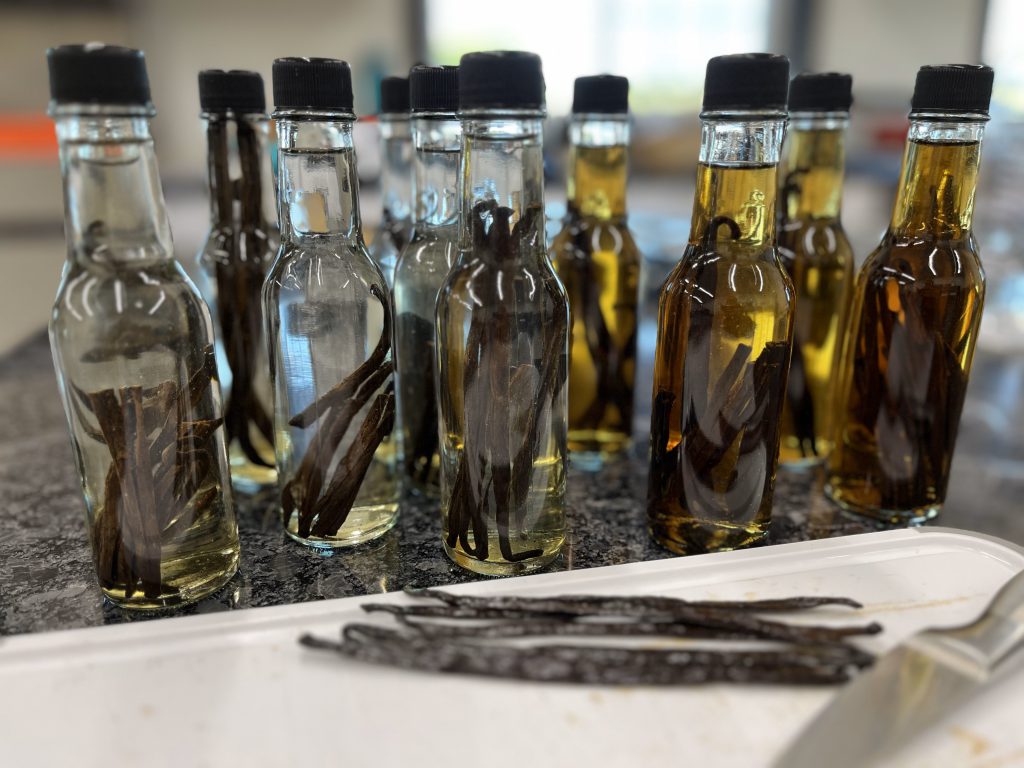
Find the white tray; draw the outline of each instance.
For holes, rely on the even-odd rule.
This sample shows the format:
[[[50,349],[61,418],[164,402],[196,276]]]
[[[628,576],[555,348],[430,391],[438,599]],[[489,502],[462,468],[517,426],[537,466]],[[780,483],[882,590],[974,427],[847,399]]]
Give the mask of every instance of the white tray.
[[[407,672],[356,663],[298,647],[296,637],[305,630],[334,635],[342,622],[366,619],[361,602],[410,599],[392,594],[15,637],[0,641],[0,763],[4,766],[336,766],[585,766],[753,766],[767,764],[836,689],[712,685],[685,689],[623,689],[529,684]],[[886,632],[863,643],[880,652],[922,627],[964,622],[974,617],[1008,577],[1024,567],[1024,550],[999,540],[957,531],[933,528],[893,531],[726,553],[453,586],[452,590],[471,594],[652,593],[694,598],[747,599],[810,594],[851,596],[867,604],[866,616],[884,623]],[[918,741],[908,765],[1005,765],[1024,754],[1024,734],[1019,717],[1024,708],[1024,678],[1016,672]],[[850,612],[818,610],[814,619],[849,618]]]

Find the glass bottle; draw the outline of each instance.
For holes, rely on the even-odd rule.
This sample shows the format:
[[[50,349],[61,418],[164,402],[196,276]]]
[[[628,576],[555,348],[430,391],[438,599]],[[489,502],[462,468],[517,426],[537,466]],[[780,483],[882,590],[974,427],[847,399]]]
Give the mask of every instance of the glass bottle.
[[[565,539],[568,319],[567,297],[547,258],[544,237],[542,129],[545,90],[539,57],[525,52],[470,53],[461,58],[459,75],[460,111],[463,127],[461,253],[438,298],[437,319],[441,439],[443,536],[446,552],[457,564],[479,573],[503,576],[539,568],[557,556]]]
[[[392,432],[395,412],[391,356],[391,301],[384,278],[369,256],[362,237],[352,130],[354,120],[351,75],[348,63],[331,59],[283,58],[273,62],[275,116],[279,141],[279,188],[282,245],[268,275],[263,294],[275,405],[275,441],[283,520],[288,534],[302,543],[321,548],[349,546],[376,538],[393,526],[398,512],[399,485]]]
[[[461,156],[461,126],[455,114],[458,106],[458,67],[415,67],[410,74],[410,98],[413,128],[416,213],[412,239],[399,256],[394,283],[396,394],[403,474],[408,489],[433,498],[440,494],[440,461],[435,370],[436,366],[435,313],[438,293],[458,255],[459,197],[459,164]]]
[[[576,79],[570,129],[570,161],[566,215],[561,232],[552,240],[551,257],[569,298],[572,322],[569,386],[569,421],[568,444],[574,464],[596,470],[608,458],[628,450],[632,429],[633,395],[636,360],[638,285],[641,263],[639,251],[626,222],[627,159],[629,142],[628,79],[605,75]]]
[[[86,517],[99,583],[106,596],[123,607],[151,609],[193,602],[217,590],[235,574],[239,557],[239,543],[229,478],[211,316],[174,256],[149,125],[153,113],[143,53],[135,50],[93,43],[48,50],[52,99],[50,111],[56,123],[64,188],[68,257],[50,320],[50,340],[86,507]]]
[[[831,450],[833,436],[834,388],[853,285],[853,251],[840,220],[846,133],[849,118],[852,79],[848,74],[800,74],[791,82],[789,98],[790,118],[782,168],[780,218],[778,240],[780,258],[795,286],[794,342],[781,428],[780,464],[796,468],[820,464]]]
[[[681,260],[666,280],[660,299],[652,407],[648,518],[655,541],[681,555],[748,546],[762,539],[768,530],[779,445],[779,425],[792,340],[792,284],[778,260],[774,234],[777,167],[786,119],[788,59],[770,54],[744,54],[710,59],[705,83],[701,147],[689,241]]]
[[[372,241],[370,253],[391,286],[398,257],[409,240],[412,232],[413,198],[413,149],[409,109],[409,80],[403,77],[387,77],[381,81],[381,112],[379,119],[381,138],[381,164],[382,222]]]
[[[207,135],[211,231],[198,257],[202,278],[198,284],[215,318],[218,363],[225,399],[225,423],[233,484],[238,492],[254,492],[275,483],[271,389],[260,298],[264,277],[280,246],[271,162],[265,147],[270,135],[262,78],[257,72],[206,70],[199,73],[200,102]]]
[[[826,493],[842,507],[887,522],[917,522],[934,517],[942,508],[982,310],[986,284],[971,224],[984,125],[987,120],[993,75],[990,67],[951,65],[922,68],[918,73],[900,185],[889,229],[858,273],[837,401],[837,436],[827,475]]]

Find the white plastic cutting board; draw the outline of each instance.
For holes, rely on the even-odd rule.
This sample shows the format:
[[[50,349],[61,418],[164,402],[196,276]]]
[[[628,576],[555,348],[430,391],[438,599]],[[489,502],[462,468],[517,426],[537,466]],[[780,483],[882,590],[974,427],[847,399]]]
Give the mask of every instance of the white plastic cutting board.
[[[360,664],[298,647],[295,640],[304,630],[333,635],[344,621],[366,621],[361,602],[410,599],[390,594],[10,638],[0,641],[0,766],[245,766],[445,766],[449,768],[569,766],[766,766],[837,689],[720,685],[674,689],[553,686],[416,673]],[[962,623],[974,617],[1006,579],[1024,567],[1024,551],[1005,542],[951,530],[918,528],[735,552],[469,584],[451,590],[471,594],[660,594],[691,598],[748,599],[810,594],[851,596],[867,604],[861,617],[883,622],[886,632],[863,643],[879,652],[925,626]],[[1024,664],[978,699],[920,738],[906,766],[1024,766]],[[849,611],[815,610],[813,620],[852,619]]]

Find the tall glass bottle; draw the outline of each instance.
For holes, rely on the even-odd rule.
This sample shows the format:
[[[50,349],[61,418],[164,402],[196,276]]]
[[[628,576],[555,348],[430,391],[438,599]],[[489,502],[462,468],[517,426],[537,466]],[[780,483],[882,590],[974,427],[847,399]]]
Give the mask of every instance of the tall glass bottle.
[[[656,542],[677,553],[688,554],[743,547],[759,541],[768,531],[779,444],[779,426],[792,341],[792,283],[779,262],[774,238],[777,167],[785,125],[789,66],[787,58],[766,53],[715,57],[708,62],[702,115],[702,139],[689,244],[661,291],[653,392],[648,510],[649,525]]]
[[[392,432],[395,412],[391,356],[391,301],[384,278],[368,254],[362,236],[358,204],[358,186],[352,136],[354,118],[351,73],[347,63],[331,59],[284,58],[273,62],[275,109],[279,141],[279,188],[282,246],[263,289],[275,401],[275,440],[283,520],[288,534],[305,544],[325,548],[353,545],[380,536],[394,524],[398,509],[399,486]]]
[[[568,320],[568,299],[547,258],[544,237],[542,130],[544,84],[540,59],[533,54],[514,52],[469,53],[461,58],[459,75],[460,113],[463,122],[462,197],[462,247],[459,261],[448,276],[437,303],[437,319],[441,440],[443,537],[446,552],[458,564],[476,572],[495,575],[521,573],[541,567],[558,555],[565,537]]]
[[[413,117],[415,222],[412,239],[399,256],[394,282],[395,352],[398,421],[404,479],[409,490],[428,496],[440,495],[440,465],[436,383],[435,312],[438,294],[458,254],[459,197],[459,165],[461,154],[461,126],[455,114],[458,106],[458,67],[414,67],[410,75],[410,104]]]
[[[409,109],[409,80],[404,77],[386,77],[381,82],[381,112],[379,119],[381,138],[381,162],[382,222],[372,241],[370,252],[390,286],[392,282],[398,257],[411,237],[413,209],[413,150]]]
[[[280,244],[271,163],[265,146],[271,138],[262,78],[257,72],[206,70],[199,73],[200,102],[207,133],[211,230],[198,258],[202,278],[198,284],[215,318],[218,366],[225,394],[225,422],[233,484],[238,491],[253,492],[275,483],[271,389],[260,298],[264,278]]]
[[[153,111],[142,51],[92,44],[59,47],[48,51],[52,115],[56,122],[64,189],[68,258],[50,320],[50,341],[86,506],[87,524],[100,586],[107,597],[126,608],[159,608],[195,601],[223,586],[236,572],[239,544],[230,485],[214,349],[214,337],[210,313],[174,256],[149,126]]]
[[[835,382],[853,285],[853,252],[840,220],[846,133],[852,96],[852,77],[842,74],[800,74],[791,81],[789,96],[790,119],[782,168],[780,218],[778,240],[780,258],[795,286],[794,343],[782,420],[780,464],[796,467],[818,464],[826,458],[832,447]]]
[[[626,219],[627,160],[629,140],[628,79],[606,75],[576,79],[571,125],[567,212],[562,229],[552,243],[551,256],[569,298],[572,322],[569,387],[569,422],[568,443],[574,462],[586,468],[599,468],[604,460],[625,451],[630,444],[636,359],[638,286],[641,258]]]
[[[984,126],[987,120],[993,73],[987,66],[950,65],[922,67],[917,77],[901,183],[888,232],[859,271],[841,373],[837,413],[837,440],[829,465],[826,492],[847,510],[889,522],[915,522],[934,517],[942,508],[982,310],[986,285],[971,224]]]

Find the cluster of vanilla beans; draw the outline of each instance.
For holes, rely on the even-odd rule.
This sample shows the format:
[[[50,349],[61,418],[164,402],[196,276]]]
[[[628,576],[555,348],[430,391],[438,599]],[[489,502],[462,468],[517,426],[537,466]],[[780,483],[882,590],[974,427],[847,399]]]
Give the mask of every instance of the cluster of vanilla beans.
[[[282,489],[282,503],[285,526],[297,510],[297,534],[304,538],[312,536],[324,538],[336,535],[347,519],[377,449],[383,440],[391,434],[394,425],[395,405],[392,376],[391,343],[391,312],[389,299],[376,285],[370,291],[384,309],[384,320],[380,339],[368,358],[349,375],[288,422],[293,428],[317,428],[295,473]],[[342,457],[335,463],[335,455],[353,421],[372,398],[372,402],[355,436]]]
[[[214,435],[223,419],[197,419],[194,415],[208,399],[215,365],[213,350],[210,346],[184,388],[172,380],[150,387],[134,385],[88,393],[72,385],[73,404],[80,424],[87,437],[106,446],[111,456],[101,498],[97,500],[93,517],[92,536],[100,585],[107,590],[124,590],[126,599],[140,592],[147,598],[155,598],[170,591],[161,581],[161,548],[184,535],[222,493],[220,471]]]
[[[880,624],[824,625],[784,622],[761,614],[805,612],[822,606],[862,608],[855,600],[839,597],[799,597],[750,601],[692,601],[656,596],[473,597],[432,590],[406,590],[409,596],[429,602],[409,605],[365,604],[363,610],[391,614],[398,622],[398,628],[360,623],[343,626],[340,641],[305,635],[299,641],[307,647],[331,651],[361,661],[424,671],[457,673],[542,682],[617,685],[675,685],[719,682],[785,684],[830,684],[846,681],[854,671],[872,665],[873,656],[850,643],[850,638],[880,633]],[[700,643],[657,648],[604,644],[608,638],[652,640],[694,640]],[[522,644],[521,639],[544,640],[582,637],[587,644],[552,643]]]

